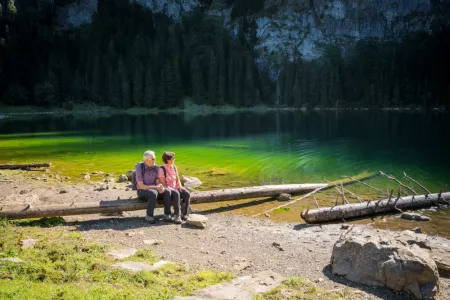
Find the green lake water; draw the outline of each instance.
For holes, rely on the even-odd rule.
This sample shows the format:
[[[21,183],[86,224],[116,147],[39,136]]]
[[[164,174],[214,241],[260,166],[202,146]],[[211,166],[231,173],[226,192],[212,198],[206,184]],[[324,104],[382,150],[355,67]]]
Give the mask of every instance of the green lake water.
[[[403,180],[403,171],[433,191],[449,190],[450,178],[449,131],[448,114],[437,112],[421,113],[365,111],[359,112],[297,112],[243,113],[194,116],[187,114],[165,114],[97,116],[70,115],[58,116],[11,117],[0,119],[0,163],[47,161],[54,163],[52,169],[65,176],[69,176],[72,182],[81,181],[81,173],[97,171],[123,173],[133,168],[136,163],[142,160],[142,153],[149,148],[157,153],[158,164],[163,151],[174,151],[180,173],[199,177],[204,183],[203,189],[208,189],[267,184],[294,183],[316,183],[328,180],[341,180],[343,176],[364,176],[381,170]],[[245,201],[203,205],[203,209],[253,215],[281,203],[263,200],[251,203]],[[436,220],[421,226],[431,233],[450,236],[450,214],[447,209],[436,212],[424,212]],[[299,212],[306,207],[315,205],[309,199],[296,204],[287,210],[278,210],[270,215],[273,220],[300,221]],[[381,227],[410,228],[418,225],[400,221],[395,217],[372,220]],[[384,190],[394,188],[397,192],[397,184],[379,175],[367,183]],[[377,192],[355,183],[349,189],[368,199],[381,199]],[[331,190],[317,195],[319,204],[329,205],[335,201],[336,193]],[[412,185],[418,192],[422,192],[419,187]]]

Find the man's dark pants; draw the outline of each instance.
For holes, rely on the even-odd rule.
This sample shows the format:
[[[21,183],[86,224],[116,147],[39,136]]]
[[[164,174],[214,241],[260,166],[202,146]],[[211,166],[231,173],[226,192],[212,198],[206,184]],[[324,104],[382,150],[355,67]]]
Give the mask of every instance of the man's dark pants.
[[[171,194],[169,190],[165,189],[163,193],[158,193],[158,191],[151,189],[147,190],[138,190],[138,196],[140,200],[144,201],[148,201],[147,214],[147,216],[152,217],[154,216],[154,211],[156,204],[157,199],[163,199],[164,207],[164,214],[166,215],[170,215],[171,211],[170,210]]]

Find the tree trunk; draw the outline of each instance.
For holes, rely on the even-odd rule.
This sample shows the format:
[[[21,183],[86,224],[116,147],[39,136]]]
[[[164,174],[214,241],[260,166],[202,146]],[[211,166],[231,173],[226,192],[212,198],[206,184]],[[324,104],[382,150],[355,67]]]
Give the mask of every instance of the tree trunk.
[[[23,204],[25,205],[10,207],[0,207],[0,218],[5,217],[10,219],[33,218],[85,214],[106,213],[124,211],[129,211],[146,209],[147,203],[135,198],[128,200],[118,200],[94,202],[84,202],[46,205],[38,206]],[[191,203],[215,202],[219,201],[240,199],[262,197],[270,197],[279,195],[281,193],[287,193],[296,194],[308,192],[327,185],[327,184],[288,184],[284,185],[275,185],[248,187],[198,192],[191,193]]]
[[[450,192],[442,193],[438,200],[438,194],[419,195],[396,198],[380,200],[354,204],[350,204],[338,206],[308,210],[302,212],[301,217],[308,223],[316,223],[361,217],[365,216],[394,211],[398,211],[404,209],[415,209],[434,205],[438,203],[441,204],[447,204],[446,200],[450,200]]]
[[[17,169],[38,168],[49,167],[51,167],[51,163],[33,163],[29,164],[0,164],[0,169],[12,169],[10,170]]]

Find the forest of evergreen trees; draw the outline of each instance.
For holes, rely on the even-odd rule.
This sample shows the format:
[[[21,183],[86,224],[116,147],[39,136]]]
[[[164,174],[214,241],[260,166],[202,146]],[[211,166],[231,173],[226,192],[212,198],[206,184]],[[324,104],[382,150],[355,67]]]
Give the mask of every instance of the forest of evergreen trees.
[[[178,23],[165,16],[121,0],[106,0],[101,2],[91,24],[75,29],[62,29],[55,26],[54,9],[31,9],[18,13],[12,0],[1,0],[0,23],[0,103],[10,105],[30,105],[71,107],[77,103],[90,103],[121,108],[138,107],[161,108],[182,107],[184,98],[190,97],[194,103],[214,106],[225,105],[244,107],[259,105],[283,107],[387,107],[410,106],[431,107],[448,105],[450,92],[450,30],[446,27],[428,34],[415,34],[397,42],[368,40],[360,41],[344,52],[339,46],[325,46],[324,54],[319,60],[307,61],[297,54],[294,62],[285,62],[276,78],[270,77],[267,70],[256,64],[258,54],[254,50],[256,22],[246,16],[261,8],[260,1],[249,2],[243,1],[233,15],[241,25],[237,39],[231,36],[221,17],[208,15],[203,6],[184,16]]]

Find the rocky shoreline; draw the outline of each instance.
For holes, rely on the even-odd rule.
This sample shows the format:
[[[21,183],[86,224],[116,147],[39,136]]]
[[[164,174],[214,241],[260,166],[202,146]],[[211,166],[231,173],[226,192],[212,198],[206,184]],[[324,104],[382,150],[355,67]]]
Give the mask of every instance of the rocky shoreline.
[[[372,228],[368,225],[349,225],[343,226],[339,224],[317,225],[313,226],[295,223],[275,223],[268,220],[221,214],[207,214],[208,219],[206,229],[201,229],[160,222],[150,227],[143,219],[144,211],[137,211],[115,215],[85,215],[65,217],[65,228],[81,232],[84,238],[120,248],[152,249],[162,259],[181,263],[185,265],[231,272],[238,276],[249,275],[268,270],[276,272],[284,276],[302,276],[314,282],[319,286],[331,290],[344,289],[347,285],[359,293],[359,299],[408,299],[409,295],[402,292],[397,292],[381,287],[364,285],[333,274],[330,264],[334,245],[346,232],[355,230],[371,237],[384,231]],[[112,183],[108,189],[98,191],[90,184],[80,183],[71,185],[59,183],[40,181],[35,182],[10,174],[10,181],[0,181],[0,206],[24,203],[39,204],[59,203],[79,201],[97,201],[111,199],[134,197],[136,193],[127,187],[127,183]],[[408,231],[406,235],[413,235],[415,239],[421,239],[443,250],[441,255],[449,254],[450,240],[441,237],[424,235]],[[450,299],[450,278],[443,275],[440,281],[440,289],[443,299]],[[161,209],[157,209],[156,213],[161,215]],[[155,239],[158,243],[148,243]]]

